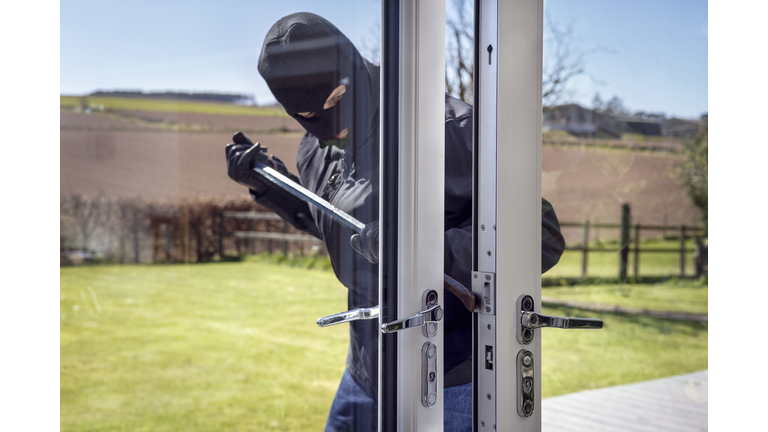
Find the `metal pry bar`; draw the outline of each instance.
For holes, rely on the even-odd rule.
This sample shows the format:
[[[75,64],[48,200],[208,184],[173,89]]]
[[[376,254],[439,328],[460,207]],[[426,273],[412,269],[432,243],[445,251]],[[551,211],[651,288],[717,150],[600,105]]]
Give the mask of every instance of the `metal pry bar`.
[[[365,225],[345,212],[332,205],[323,199],[274,169],[256,161],[255,170],[282,189],[290,193],[301,200],[314,204],[318,208],[344,225],[359,233],[361,233]]]
[[[301,200],[312,204],[316,206],[322,211],[340,223],[350,228],[357,233],[361,233],[365,225],[355,218],[334,206],[322,198],[318,196],[272,168],[260,162],[256,162],[256,166],[253,169],[280,188],[290,193]],[[474,294],[460,283],[444,274],[444,288],[450,291],[459,298],[469,311],[474,312],[475,302]]]

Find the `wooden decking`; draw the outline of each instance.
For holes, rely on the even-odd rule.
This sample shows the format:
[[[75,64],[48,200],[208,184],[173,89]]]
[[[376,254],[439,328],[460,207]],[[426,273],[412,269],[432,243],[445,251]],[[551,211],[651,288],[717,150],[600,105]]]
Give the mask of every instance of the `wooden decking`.
[[[708,370],[699,372],[632,384],[586,391],[542,400],[542,432],[593,432],[616,431],[647,432],[672,431],[687,432],[708,430]]]

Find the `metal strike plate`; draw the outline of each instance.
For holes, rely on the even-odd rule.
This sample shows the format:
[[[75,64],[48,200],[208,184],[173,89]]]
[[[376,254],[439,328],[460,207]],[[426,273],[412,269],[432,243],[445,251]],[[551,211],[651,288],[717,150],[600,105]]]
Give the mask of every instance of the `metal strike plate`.
[[[428,408],[432,407],[437,403],[438,385],[438,376],[437,363],[438,359],[437,346],[430,342],[426,342],[422,348],[422,405]]]
[[[517,356],[517,383],[518,387],[517,394],[517,408],[518,414],[522,417],[530,417],[533,413],[535,407],[534,404],[535,399],[534,392],[535,385],[534,380],[534,371],[535,363],[533,353],[527,350],[521,350]]]
[[[488,272],[473,272],[472,286],[472,290],[477,300],[476,303],[476,312],[485,315],[495,315],[496,303],[496,293],[495,274]]]

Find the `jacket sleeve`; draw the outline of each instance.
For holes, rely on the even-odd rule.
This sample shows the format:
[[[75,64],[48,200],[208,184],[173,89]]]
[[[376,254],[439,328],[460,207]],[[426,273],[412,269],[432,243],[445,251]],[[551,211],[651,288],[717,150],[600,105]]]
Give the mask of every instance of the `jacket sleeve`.
[[[290,193],[278,187],[272,187],[264,193],[260,194],[250,188],[249,191],[252,197],[257,203],[266,207],[277,214],[284,220],[296,228],[322,240],[307,203],[296,197]],[[288,171],[285,165],[279,158],[272,155],[271,160],[275,169],[295,182],[301,184],[300,179],[296,176]]]
[[[549,270],[557,264],[565,249],[565,242],[560,230],[560,226],[554,210],[551,204],[542,197],[542,207],[541,211],[542,217],[542,229],[541,238],[542,243],[541,272],[542,274]]]

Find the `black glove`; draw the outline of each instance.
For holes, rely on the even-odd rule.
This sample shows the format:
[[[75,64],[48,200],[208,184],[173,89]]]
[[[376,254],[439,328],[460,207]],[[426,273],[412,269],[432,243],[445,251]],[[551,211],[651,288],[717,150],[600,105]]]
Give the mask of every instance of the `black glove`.
[[[240,131],[233,136],[233,143],[227,144],[226,148],[227,168],[229,177],[238,183],[251,189],[260,195],[266,193],[269,188],[269,183],[265,178],[253,170],[257,161],[269,166],[273,166],[265,150],[258,142],[255,145],[246,137]]]
[[[350,239],[351,247],[373,264],[378,264],[379,243],[378,239],[379,229],[379,224],[377,220],[373,222],[365,225],[365,226],[360,234],[354,234]]]

